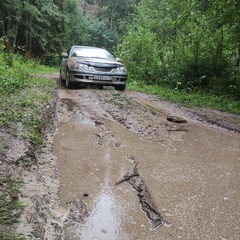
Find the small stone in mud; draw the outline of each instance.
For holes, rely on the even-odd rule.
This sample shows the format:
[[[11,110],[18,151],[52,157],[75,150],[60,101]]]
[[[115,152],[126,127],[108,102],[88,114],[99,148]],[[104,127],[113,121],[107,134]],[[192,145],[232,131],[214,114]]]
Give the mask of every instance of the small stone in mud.
[[[106,234],[107,232],[107,230],[106,229],[102,229],[102,232]]]
[[[132,155],[129,155],[127,156],[128,160],[134,161],[135,159],[136,158]]]
[[[84,193],[83,196],[85,197],[89,197],[91,195],[88,193]]]
[[[98,120],[95,120],[95,124],[98,125],[103,125],[103,123]]]
[[[103,143],[103,137],[101,135],[97,134],[96,133],[93,137],[95,141],[98,145],[102,145]]]
[[[115,147],[121,148],[120,147],[123,145],[120,143],[115,143]]]

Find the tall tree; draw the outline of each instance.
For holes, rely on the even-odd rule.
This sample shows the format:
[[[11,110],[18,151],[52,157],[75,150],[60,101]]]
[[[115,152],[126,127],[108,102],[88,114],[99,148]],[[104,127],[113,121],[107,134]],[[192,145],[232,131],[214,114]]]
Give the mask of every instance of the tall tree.
[[[4,37],[5,43],[7,47],[7,49],[13,52],[15,47],[17,38],[19,31],[20,24],[22,20],[23,12],[23,2],[19,0],[14,0],[10,2],[5,0],[0,0],[0,7],[1,5],[0,12],[0,36]]]
[[[0,0],[1,7],[0,14],[0,36],[5,37],[4,38],[7,43],[7,47],[13,52],[18,44],[25,47],[26,54],[30,55],[52,50],[57,48],[61,45],[63,34],[62,34],[64,26],[64,15],[62,12],[62,1],[34,0],[28,0],[24,1],[20,0],[15,0],[10,2],[6,0]]]
[[[134,0],[97,0],[97,2],[102,9],[101,13],[99,17],[107,20],[108,25],[113,29],[118,30],[120,21],[126,18],[129,14],[133,13],[134,9],[135,6],[138,1]]]

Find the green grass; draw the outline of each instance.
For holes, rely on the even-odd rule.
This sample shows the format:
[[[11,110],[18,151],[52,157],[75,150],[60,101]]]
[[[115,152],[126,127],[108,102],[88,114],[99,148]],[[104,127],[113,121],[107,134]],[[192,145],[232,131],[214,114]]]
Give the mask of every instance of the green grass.
[[[47,115],[48,111],[47,110],[50,106],[48,102],[51,98],[55,82],[45,78],[36,77],[31,75],[33,73],[44,73],[55,72],[56,69],[40,65],[36,60],[26,60],[22,57],[18,55],[10,55],[12,59],[6,59],[5,54],[0,54],[0,59],[5,60],[0,67],[0,126],[13,132],[20,132],[20,137],[30,140],[34,144],[41,144],[41,129],[44,128],[45,122],[45,116],[39,112],[42,111]],[[21,129],[21,131],[17,130]]]
[[[25,240],[27,239],[22,236],[20,235],[22,234],[14,234],[7,232],[1,232],[0,230],[0,239],[3,240]]]
[[[204,92],[197,92],[193,93],[185,91],[174,90],[169,88],[157,86],[150,86],[134,84],[128,84],[127,87],[128,90],[135,91],[156,95],[162,98],[176,103],[180,103],[188,107],[193,107],[195,106],[205,108],[210,108],[222,111],[230,112],[231,113],[240,114],[240,101],[230,96],[225,95],[219,96],[212,94]]]
[[[27,64],[25,66],[25,70],[30,73],[39,74],[50,74],[56,72],[60,71],[59,70],[59,68],[54,67],[50,67],[43,65],[42,65],[37,62],[35,64],[34,60],[33,62],[29,61],[31,62],[27,62]]]
[[[17,223],[18,223],[18,219],[24,207],[23,203],[19,201],[17,196],[20,191],[21,190],[19,190],[23,183],[17,179],[9,178],[1,179],[0,177],[0,225],[3,226],[11,226]],[[15,234],[8,231],[1,231],[0,229],[0,239],[5,240],[21,240],[25,239],[20,235],[22,234]]]
[[[41,129],[44,128],[45,122],[45,117],[42,113],[44,110],[44,114],[48,115],[48,111],[46,110],[50,108],[48,101],[51,97],[55,83],[55,82],[48,79],[32,77],[28,81],[24,83],[18,91],[14,91],[10,89],[9,91],[6,90],[5,94],[1,94],[0,99],[1,102],[0,107],[0,125],[6,129],[11,129],[12,132],[20,133],[20,137],[30,140],[34,144],[41,144]],[[17,130],[21,129],[21,131]]]
[[[51,67],[44,65],[41,64],[38,60],[34,59],[26,59],[23,57],[19,55],[13,55],[12,67],[14,69],[21,69],[21,71],[23,71],[27,73],[44,74],[48,74],[59,71],[59,69],[55,67]]]
[[[21,214],[21,210],[25,207],[24,206],[18,199],[17,195],[20,191],[19,188],[21,187],[22,183],[21,181],[15,179],[9,178],[11,179],[1,179],[1,186],[0,207],[0,224],[13,224],[18,222],[17,220],[18,216]]]

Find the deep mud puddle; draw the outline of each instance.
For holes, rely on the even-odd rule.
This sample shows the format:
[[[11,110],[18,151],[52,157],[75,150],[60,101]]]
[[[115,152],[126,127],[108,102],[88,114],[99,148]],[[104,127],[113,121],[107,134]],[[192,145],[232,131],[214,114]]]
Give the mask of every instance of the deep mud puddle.
[[[101,239],[108,239],[110,240],[119,239],[119,227],[121,223],[121,212],[118,211],[122,203],[116,200],[111,190],[105,190],[95,197],[90,211],[90,208],[86,217],[80,222],[74,220],[74,219],[69,220],[68,219],[69,223],[65,222],[64,227],[64,235],[65,239],[96,239],[94,240]],[[91,205],[90,203],[87,208],[89,208]],[[80,204],[86,204],[85,202]]]
[[[152,104],[151,98],[140,105],[141,100],[137,95],[112,91],[84,90],[71,90],[59,89],[58,117],[59,129],[54,141],[54,154],[57,158],[59,163],[60,190],[59,194],[60,204],[55,209],[54,215],[62,229],[62,239],[80,240],[99,240],[116,239],[120,240],[183,239],[238,239],[240,231],[239,226],[239,184],[240,140],[239,135],[217,130],[206,126],[200,125],[190,119],[186,123],[179,125],[167,121],[166,116],[173,113],[166,108],[158,109],[156,103]],[[159,218],[153,226],[154,211]],[[179,112],[178,116],[185,117],[184,113]],[[134,170],[138,162],[138,171]]]

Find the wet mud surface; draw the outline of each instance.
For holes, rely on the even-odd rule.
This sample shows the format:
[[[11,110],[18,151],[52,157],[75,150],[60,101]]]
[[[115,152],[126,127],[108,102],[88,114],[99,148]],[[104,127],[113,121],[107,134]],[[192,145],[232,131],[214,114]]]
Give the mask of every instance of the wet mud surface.
[[[58,115],[59,128],[54,140],[54,154],[59,162],[60,192],[60,204],[64,210],[70,201],[81,201],[78,214],[83,217],[75,221],[66,214],[63,223],[62,238],[67,239],[143,239],[237,239],[239,235],[239,179],[240,143],[238,123],[233,125],[236,127],[222,128],[218,114],[214,120],[218,124],[214,125],[206,119],[204,114],[192,109],[191,111],[163,101],[154,96],[126,91],[122,93],[112,90],[76,89],[72,90],[58,89],[59,98]],[[139,168],[138,176],[133,176],[120,184],[115,185],[128,174],[132,174],[137,160]],[[175,116],[185,121],[179,122],[169,121],[168,116]]]
[[[39,168],[25,172],[25,179],[29,184],[23,196],[31,195],[30,202],[39,201],[38,210],[30,208],[19,228],[19,232],[29,232],[29,239],[101,240],[112,240],[201,239],[240,239],[240,186],[240,127],[239,116],[201,109],[188,109],[164,101],[155,96],[128,91],[120,92],[110,89],[99,90],[93,89],[75,89],[69,90],[64,88],[57,89],[56,124],[56,132],[50,139],[45,153],[41,154]]]

